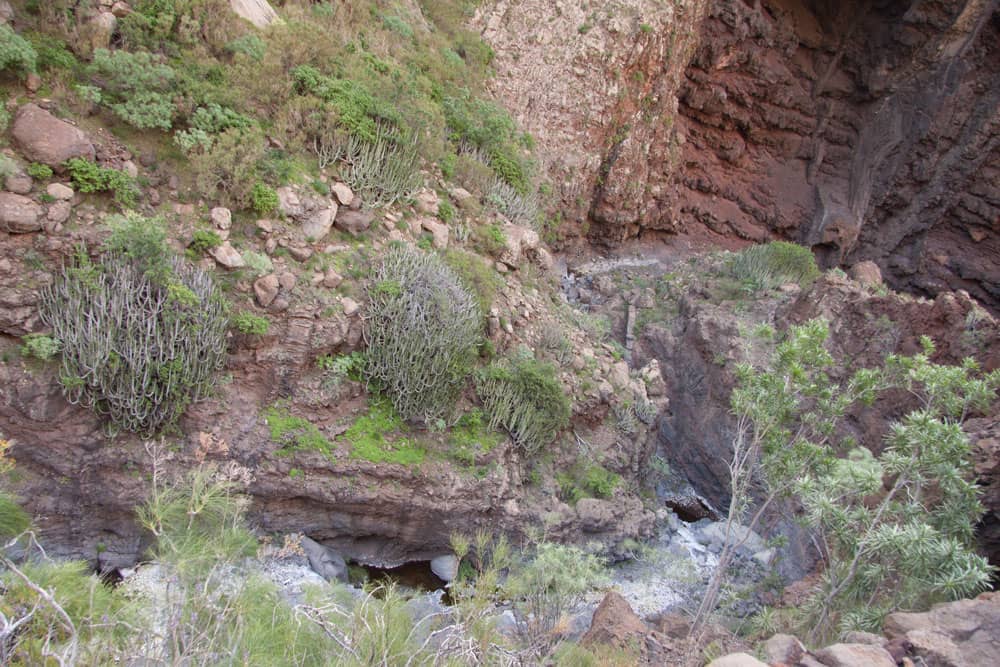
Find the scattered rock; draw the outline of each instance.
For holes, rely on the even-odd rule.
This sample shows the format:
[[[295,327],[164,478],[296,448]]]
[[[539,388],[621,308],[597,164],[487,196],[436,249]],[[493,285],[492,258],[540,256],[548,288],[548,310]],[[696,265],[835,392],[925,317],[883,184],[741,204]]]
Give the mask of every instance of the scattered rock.
[[[338,208],[337,204],[332,201],[327,200],[327,206],[311,211],[305,219],[301,228],[303,235],[314,242],[319,241],[327,235],[332,227]]]
[[[354,198],[354,194],[351,189],[347,184],[340,182],[335,182],[331,188],[332,193],[340,205],[349,206]]]
[[[57,201],[50,206],[47,213],[47,219],[53,223],[60,224],[65,222],[70,218],[72,207],[70,201]]]
[[[30,103],[18,108],[11,130],[14,142],[27,159],[46,164],[58,170],[66,160],[76,157],[95,159],[95,148],[84,132],[67,122],[57,118],[37,105]]]
[[[749,654],[740,652],[727,655],[709,662],[707,667],[769,667]]]
[[[343,297],[342,300],[343,311],[346,316],[352,316],[358,312],[361,306],[354,300],[349,297]]]
[[[894,613],[886,616],[883,631],[889,639],[908,639],[914,646],[914,650],[918,656],[937,656],[939,661],[928,663],[950,667],[962,665],[1000,665],[1000,644],[995,639],[1000,636],[1000,592],[981,593],[977,598],[936,605],[927,613]],[[955,659],[948,642],[954,645],[960,657]]]
[[[878,265],[869,259],[858,263],[851,267],[849,274],[852,279],[864,285],[880,285],[883,281],[881,271]]]
[[[598,644],[619,648],[633,647],[642,644],[645,637],[651,631],[635,613],[627,601],[618,592],[608,591],[593,614],[589,630],[581,637],[581,643],[586,646]]]
[[[210,218],[213,224],[218,228],[224,230],[230,229],[232,222],[232,214],[230,209],[225,207],[214,207],[210,213]]]
[[[269,234],[273,233],[274,229],[274,222],[269,219],[258,219],[256,222],[256,228],[265,234]]]
[[[122,18],[132,13],[132,8],[125,2],[119,0],[113,3],[111,10],[112,14],[119,18]]]
[[[329,582],[338,581],[346,583],[348,579],[348,569],[344,558],[334,550],[318,543],[307,537],[300,538],[300,544],[313,570]]]
[[[281,186],[276,191],[279,201],[278,209],[281,214],[287,217],[295,217],[302,213],[302,204],[300,199],[294,188],[290,186]]]
[[[458,576],[459,560],[454,554],[447,554],[433,558],[430,562],[430,567],[432,571],[438,578],[447,583],[452,581]]]
[[[281,288],[285,290],[290,290],[294,288],[296,284],[297,280],[295,274],[288,272],[284,272],[278,278]]]
[[[209,250],[209,254],[222,266],[229,269],[245,267],[245,261],[239,253],[227,240],[220,245]]]
[[[127,160],[122,163],[121,170],[125,172],[130,178],[137,178],[139,174],[138,168],[136,164],[131,160]]]
[[[418,212],[428,215],[434,216],[438,215],[440,203],[439,197],[433,190],[423,189],[415,197],[415,207]]]
[[[275,21],[280,20],[278,15],[266,0],[230,0],[230,6],[237,15],[253,24],[257,28],[261,29],[266,27]]]
[[[12,233],[27,233],[42,230],[42,225],[40,219],[42,215],[42,207],[32,200],[19,194],[5,193],[0,193],[0,224],[8,231]]]
[[[38,74],[32,72],[27,75],[25,82],[25,88],[30,95],[35,95],[41,87],[42,81]]]
[[[449,229],[446,224],[433,218],[426,217],[421,219],[420,223],[423,229],[431,233],[433,238],[433,244],[435,248],[442,249],[447,248],[449,241]]]
[[[895,667],[896,663],[885,649],[867,644],[849,644],[842,643],[832,645],[814,652],[814,656],[823,664],[829,667]]]
[[[501,262],[513,268],[518,268],[526,251],[538,248],[540,241],[538,233],[529,228],[517,225],[508,225],[503,227],[503,231],[505,238],[505,248],[500,257]]]
[[[339,229],[349,232],[353,235],[357,235],[368,229],[374,219],[374,214],[368,211],[362,211],[349,208],[340,208],[335,217],[335,226]]]
[[[279,277],[272,273],[257,279],[253,284],[253,288],[257,302],[262,307],[266,308],[274,301],[277,296],[280,285]]]
[[[606,530],[614,523],[615,519],[614,509],[609,501],[593,498],[583,498],[576,504],[576,511],[584,530],[590,532]]]
[[[300,262],[303,262],[309,259],[313,254],[312,248],[302,245],[293,245],[288,247],[288,250],[293,259]]]
[[[33,181],[31,177],[26,174],[14,174],[6,177],[4,184],[7,191],[18,194],[25,195],[31,192]]]
[[[112,12],[99,12],[84,24],[82,33],[87,45],[91,52],[98,49],[107,49],[111,45],[111,41],[117,27],[118,19]]]
[[[796,664],[806,652],[806,650],[802,643],[794,636],[785,634],[776,634],[765,642],[764,649],[768,662],[792,665]]]
[[[56,200],[65,201],[71,200],[75,194],[73,189],[66,184],[56,182],[58,183],[50,183],[46,188],[47,194]]]
[[[322,280],[323,286],[329,289],[336,289],[343,281],[343,277],[330,267],[323,275]]]

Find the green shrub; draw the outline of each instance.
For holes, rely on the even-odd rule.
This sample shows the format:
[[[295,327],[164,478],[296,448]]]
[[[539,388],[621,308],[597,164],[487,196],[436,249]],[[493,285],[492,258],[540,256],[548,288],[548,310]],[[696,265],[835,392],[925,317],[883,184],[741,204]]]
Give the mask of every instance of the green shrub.
[[[773,288],[785,283],[793,282],[805,287],[811,284],[820,274],[813,255],[809,249],[799,245],[782,241],[747,247],[735,255],[729,265],[731,274],[750,291]]]
[[[76,58],[63,41],[41,33],[35,32],[27,35],[37,54],[38,69],[49,71],[56,70],[74,70],[79,64]]]
[[[389,251],[372,275],[368,295],[366,379],[383,390],[403,419],[421,418],[432,420],[452,412],[457,397],[470,372],[481,330],[481,314],[472,295],[461,284],[457,276],[435,255],[404,248],[396,248]]]
[[[273,265],[270,259],[267,255],[253,251],[244,251],[242,255],[247,268],[255,275],[264,275],[273,271]]]
[[[10,70],[22,78],[37,70],[37,53],[30,43],[22,37],[14,32],[9,25],[0,25],[0,70]]]
[[[311,94],[327,102],[337,115],[337,122],[354,137],[369,142],[375,142],[377,137],[379,121],[393,125],[399,121],[398,113],[392,107],[381,102],[375,97],[358,81],[325,76],[320,70],[309,65],[302,65],[293,69],[291,73],[297,88],[301,92]]]
[[[199,229],[194,232],[192,240],[188,246],[188,251],[195,257],[199,256],[211,249],[222,245],[222,238],[213,230]]]
[[[135,207],[141,194],[140,190],[136,181],[123,171],[102,167],[83,158],[72,158],[65,163],[74,185],[79,192],[86,193],[110,192],[115,202],[126,209]]]
[[[497,272],[492,264],[487,262],[480,255],[455,248],[448,248],[442,252],[442,257],[445,263],[453,270],[464,285],[475,294],[477,302],[482,313],[488,313],[499,290],[503,287],[504,283],[502,276]]]
[[[404,465],[418,465],[424,461],[426,453],[422,447],[405,437],[391,437],[393,433],[399,430],[403,425],[402,420],[389,402],[384,400],[374,400],[370,403],[368,413],[357,418],[340,439],[351,444],[351,457],[377,463],[392,463]]]
[[[225,46],[225,50],[233,55],[241,54],[249,58],[254,61],[261,61],[265,56],[267,49],[267,44],[256,34],[250,33],[237,38],[231,41]]]
[[[553,441],[557,434],[568,426],[571,413],[570,402],[556,376],[556,368],[551,364],[540,362],[525,354],[518,354],[506,360],[496,362],[476,373],[476,390],[490,419],[491,429],[501,426],[508,431],[516,443],[530,456]]]
[[[0,492],[0,540],[5,541],[20,534],[30,526],[30,518],[26,512],[16,503],[14,498],[1,489]],[[0,444],[7,442],[0,440]]]
[[[332,151],[333,157],[330,161],[341,161],[344,166],[341,175],[354,191],[361,194],[367,204],[374,207],[392,204],[409,196],[420,186],[419,159],[413,140],[402,140],[392,135],[381,125],[376,128],[374,137],[371,141],[352,135],[340,141]]]
[[[29,176],[38,180],[47,180],[53,176],[53,170],[47,165],[35,162],[29,165],[26,170]]]
[[[42,294],[41,317],[62,343],[60,380],[68,400],[109,416],[113,426],[148,435],[175,423],[188,404],[205,396],[213,386],[213,372],[225,362],[227,317],[225,303],[208,274],[183,262],[166,248],[162,227],[135,214],[116,223],[101,265],[92,265],[84,252],[79,254],[76,266],[68,266]]]
[[[123,50],[109,51],[105,49],[97,49],[88,72],[101,88],[100,101],[108,106],[124,121],[140,129],[157,128],[167,130],[171,128],[175,105],[172,97],[175,87],[176,74],[170,66],[156,62],[154,56],[147,52],[132,53]]]
[[[44,334],[30,334],[23,337],[24,344],[23,353],[27,354],[43,361],[48,361],[58,354],[61,348],[61,344],[59,340]]]
[[[231,318],[231,324],[239,333],[247,335],[266,335],[269,330],[270,321],[266,317],[256,315],[248,311],[240,311]]]
[[[498,224],[493,223],[486,225],[479,225],[474,228],[472,234],[475,246],[481,253],[496,257],[501,256],[506,249],[507,238],[502,226]]]
[[[254,186],[251,192],[252,209],[260,215],[267,215],[273,212],[279,206],[279,199],[275,190],[262,182],[257,182]]]
[[[213,102],[205,106],[198,107],[188,120],[188,129],[177,131],[174,136],[174,142],[186,152],[191,152],[197,150],[207,151],[211,149],[217,135],[229,129],[248,129],[254,125],[254,120],[227,107],[223,107]]]
[[[230,128],[215,136],[210,143],[210,148],[192,155],[190,160],[198,189],[204,196],[213,198],[218,197],[227,205],[241,209],[249,207],[252,203],[252,191],[259,181],[258,167],[265,154],[265,138],[260,128],[255,125],[249,128]]]
[[[12,158],[6,155],[0,154],[0,180],[5,179],[8,177],[16,175],[20,172],[20,168],[17,162]]]

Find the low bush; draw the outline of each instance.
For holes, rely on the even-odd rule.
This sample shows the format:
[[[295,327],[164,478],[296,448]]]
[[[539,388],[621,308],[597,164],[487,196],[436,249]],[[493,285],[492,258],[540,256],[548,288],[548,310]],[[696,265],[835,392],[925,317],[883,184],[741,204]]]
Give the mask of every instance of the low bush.
[[[256,315],[247,311],[242,311],[235,314],[231,319],[231,325],[240,333],[246,335],[265,335],[269,332],[270,321],[265,317]]]
[[[489,417],[491,428],[502,427],[508,431],[516,443],[530,456],[553,441],[557,434],[568,426],[571,413],[570,402],[556,376],[556,368],[551,364],[540,362],[526,354],[518,354],[508,359],[495,362],[476,374],[475,383],[477,392]]]
[[[26,39],[15,33],[9,25],[0,25],[0,70],[10,70],[22,78],[36,71],[38,55],[33,47]]]
[[[33,178],[39,180],[47,180],[53,176],[53,170],[47,165],[35,162],[29,165],[26,170],[27,174]]]
[[[141,196],[141,192],[136,181],[124,172],[114,169],[101,167],[95,163],[82,158],[72,158],[65,163],[74,185],[79,192],[86,193],[110,192],[115,202],[123,208],[134,208]]]
[[[220,198],[222,202],[235,208],[248,208],[253,202],[253,190],[259,181],[258,167],[266,152],[263,133],[257,125],[247,128],[230,127],[214,137],[208,149],[191,156],[191,165],[198,189],[205,197]]]
[[[29,334],[23,337],[24,344],[22,349],[23,353],[46,362],[58,354],[61,348],[60,340],[44,334]]]
[[[390,250],[371,277],[366,332],[368,347],[365,368],[365,378],[384,392],[404,419],[423,418],[429,420],[440,418],[453,410],[457,396],[470,373],[481,331],[482,316],[471,293],[462,286],[457,276],[436,256],[403,247]]]
[[[796,283],[803,287],[810,285],[820,274],[813,255],[809,249],[796,244],[782,241],[778,241],[765,244],[751,246],[736,254],[729,263],[729,268],[733,277],[744,285],[750,291],[773,288],[785,283]]]
[[[199,229],[194,232],[192,240],[188,246],[188,251],[196,257],[201,255],[211,249],[222,245],[222,239],[217,232],[213,230]]]
[[[131,53],[123,50],[109,51],[105,49],[96,49],[88,73],[101,89],[100,102],[106,105],[118,116],[127,123],[141,129],[170,129],[176,109],[172,96],[175,91],[176,74],[170,66],[156,61],[154,56],[146,52]]]
[[[275,190],[262,182],[257,182],[253,187],[251,194],[251,205],[253,210],[258,214],[263,216],[271,213],[279,206],[279,199]]]

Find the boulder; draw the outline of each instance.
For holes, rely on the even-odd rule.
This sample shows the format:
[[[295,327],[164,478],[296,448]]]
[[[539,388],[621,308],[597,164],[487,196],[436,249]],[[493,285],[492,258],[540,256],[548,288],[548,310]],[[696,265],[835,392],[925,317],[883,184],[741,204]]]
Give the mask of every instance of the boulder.
[[[312,569],[329,582],[338,581],[348,583],[348,569],[344,558],[332,549],[316,542],[308,537],[301,537],[300,544]]]
[[[301,214],[303,209],[301,200],[295,190],[290,186],[283,186],[276,189],[276,193],[279,201],[278,209],[282,215],[293,218]]]
[[[767,664],[760,661],[748,654],[743,652],[738,652],[718,658],[708,663],[707,667],[768,667]]]
[[[46,191],[49,196],[56,200],[63,201],[71,200],[75,194],[73,189],[67,185],[62,183],[51,183],[46,187]]]
[[[98,49],[107,49],[111,44],[112,38],[116,31],[118,19],[111,11],[105,12],[101,11],[95,14],[83,24],[81,31],[81,41],[92,52]]]
[[[505,239],[505,247],[500,257],[500,261],[512,268],[518,267],[527,251],[537,249],[541,240],[536,232],[529,228],[517,225],[507,225],[502,228]]]
[[[970,600],[963,600],[937,605],[928,612],[920,613],[895,613],[887,615],[883,628],[884,634],[892,640],[905,639],[913,645],[914,652],[929,664],[942,666],[961,665],[1000,665],[1000,642],[995,641],[1000,635],[1000,592],[988,592]]]
[[[278,15],[266,0],[230,0],[230,5],[232,9],[237,15],[253,24],[257,28],[262,29],[279,19]]]
[[[268,307],[274,300],[278,293],[280,285],[279,279],[276,275],[272,273],[257,279],[253,285],[255,296],[258,303],[261,307]]]
[[[796,664],[806,652],[806,650],[802,643],[794,636],[785,634],[776,634],[766,641],[764,647],[764,652],[768,662],[792,665]]]
[[[858,263],[851,267],[849,274],[852,279],[864,285],[877,286],[883,283],[881,271],[878,265],[869,259]]]
[[[446,224],[433,218],[426,217],[420,220],[422,228],[432,234],[434,247],[440,249],[447,248],[449,241],[449,229]]]
[[[59,224],[67,221],[71,214],[72,207],[70,201],[57,201],[50,206],[47,213],[47,219],[53,223]]]
[[[278,278],[279,284],[283,290],[290,290],[294,288],[297,282],[297,279],[294,273],[285,271]]]
[[[30,193],[33,182],[32,178],[26,174],[14,174],[7,177],[4,183],[6,190],[17,194],[26,195]]]
[[[576,511],[584,531],[595,532],[609,529],[615,522],[616,518],[613,505],[608,501],[595,498],[583,498],[576,504]]]
[[[359,234],[369,228],[374,218],[374,214],[368,211],[364,211],[341,207],[337,212],[334,223],[337,228],[355,235]]]
[[[819,662],[828,667],[896,667],[896,662],[886,650],[880,647],[867,644],[851,644],[841,643],[829,646],[814,652],[814,656]]]
[[[433,558],[430,562],[430,567],[432,571],[438,578],[447,583],[452,581],[457,577],[459,568],[459,559],[453,554],[447,554]]]
[[[28,103],[18,109],[11,130],[14,143],[27,159],[48,165],[58,170],[66,160],[76,157],[95,159],[95,148],[84,132],[67,122],[57,118],[37,105]]]
[[[224,230],[230,229],[232,222],[232,214],[230,209],[225,207],[214,207],[210,213],[210,218],[213,224],[218,228]]]
[[[303,234],[307,239],[311,239],[315,242],[325,237],[329,232],[333,225],[338,208],[337,204],[331,201],[327,201],[327,206],[310,211],[303,221],[301,229]]]
[[[608,591],[593,614],[590,627],[580,640],[583,645],[605,645],[617,648],[633,647],[644,643],[644,638],[650,633],[650,629],[635,613],[627,601],[618,592]]]
[[[340,182],[335,182],[331,188],[332,193],[339,204],[345,206],[349,206],[354,198],[354,194],[351,189],[347,184]]]
[[[245,266],[245,261],[237,250],[231,246],[230,242],[226,241],[220,245],[208,251],[216,261],[222,266],[228,269],[239,268]]]
[[[329,268],[324,274],[322,280],[322,285],[329,289],[336,289],[343,281],[343,277],[332,268]]]
[[[31,199],[18,194],[0,193],[0,225],[7,231],[13,233],[26,233],[38,231],[42,229],[41,217],[43,212],[42,207]]]
[[[343,297],[342,302],[343,310],[345,315],[349,317],[355,315],[360,309],[360,304],[353,299],[349,297]]]
[[[423,189],[415,196],[415,207],[418,212],[424,214],[434,216],[438,215],[440,204],[440,200],[438,196],[433,190]]]

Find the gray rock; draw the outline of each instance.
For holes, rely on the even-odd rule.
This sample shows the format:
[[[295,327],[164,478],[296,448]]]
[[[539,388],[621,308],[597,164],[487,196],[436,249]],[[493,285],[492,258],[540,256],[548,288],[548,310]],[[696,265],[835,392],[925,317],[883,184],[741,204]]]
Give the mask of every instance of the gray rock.
[[[349,206],[354,198],[354,194],[351,189],[346,183],[338,182],[331,187],[331,190],[339,204],[345,206]]]
[[[245,261],[236,249],[232,247],[230,243],[227,241],[222,244],[208,251],[216,261],[222,266],[228,269],[245,267]]]
[[[424,189],[415,196],[415,207],[418,212],[432,216],[436,216],[439,212],[440,200],[437,194],[432,190]]]
[[[26,174],[14,174],[5,178],[5,189],[11,192],[24,195],[30,193],[33,182],[32,178]]]
[[[254,283],[253,287],[256,299],[259,305],[266,308],[274,301],[278,293],[280,285],[278,277],[273,273],[257,279]]]
[[[360,305],[354,300],[349,297],[343,297],[342,302],[343,309],[346,316],[351,316],[357,313],[360,309]]]
[[[337,213],[334,224],[337,228],[356,235],[368,229],[374,219],[374,214],[368,211],[355,210],[341,207]]]
[[[63,201],[67,201],[72,199],[74,195],[74,190],[69,186],[63,183],[50,183],[46,188],[47,194],[57,200]]]
[[[253,24],[257,28],[262,29],[274,22],[280,20],[277,13],[266,0],[230,0],[230,5],[232,9],[237,15]]]
[[[279,200],[279,210],[285,217],[297,217],[302,211],[302,204],[298,195],[292,187],[288,186],[277,187],[276,193]]]
[[[420,221],[422,228],[432,234],[434,247],[440,249],[447,248],[449,241],[449,229],[446,224],[433,218],[422,218]]]
[[[430,562],[430,566],[433,573],[444,582],[451,582],[458,576],[459,560],[454,554],[447,554],[433,558]]]
[[[727,655],[709,662],[707,667],[767,667],[767,665],[746,653],[741,652]]]
[[[94,160],[95,152],[93,144],[84,132],[67,122],[57,118],[37,105],[28,103],[18,109],[11,131],[14,142],[27,159],[45,164],[60,170],[64,162],[76,156]]]
[[[302,537],[300,544],[308,559],[311,567],[314,571],[328,581],[340,581],[346,583],[348,579],[348,570],[345,560],[336,551],[318,543],[307,537]]]
[[[230,229],[232,222],[232,215],[231,210],[225,207],[214,207],[210,213],[210,218],[212,222],[217,228],[225,230]]]
[[[815,657],[823,664],[829,667],[895,667],[896,662],[886,650],[880,647],[866,644],[835,644],[814,652]]]
[[[58,201],[50,205],[47,214],[47,219],[53,223],[59,224],[67,221],[71,214],[72,207],[70,201]]]
[[[794,636],[785,634],[776,634],[765,642],[764,649],[768,662],[773,663],[779,663],[791,665],[796,664],[801,657],[805,654],[806,650],[800,641]]]
[[[0,226],[12,233],[26,233],[38,231],[42,229],[41,217],[43,212],[41,206],[32,200],[21,195],[4,192],[0,194]]]
[[[310,212],[303,222],[301,229],[304,236],[314,242],[321,240],[328,234],[333,225],[334,219],[337,215],[338,207],[336,203],[329,201],[327,206]]]

